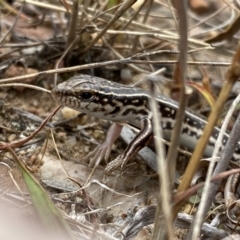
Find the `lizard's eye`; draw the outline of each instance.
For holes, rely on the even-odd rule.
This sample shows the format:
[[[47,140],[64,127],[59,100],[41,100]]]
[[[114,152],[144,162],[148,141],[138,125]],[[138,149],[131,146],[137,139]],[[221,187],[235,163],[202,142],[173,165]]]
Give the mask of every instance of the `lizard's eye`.
[[[82,92],[82,94],[81,92],[79,96],[83,99],[87,100],[91,98],[92,97],[92,93],[88,92]]]

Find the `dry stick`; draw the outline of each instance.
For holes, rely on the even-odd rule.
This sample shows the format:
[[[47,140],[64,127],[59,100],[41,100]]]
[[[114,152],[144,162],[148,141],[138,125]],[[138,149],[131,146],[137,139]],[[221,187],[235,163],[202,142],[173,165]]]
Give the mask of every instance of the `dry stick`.
[[[145,57],[154,55],[159,54],[179,54],[179,51],[177,50],[170,50],[166,49],[162,50],[163,49],[159,50],[158,50],[151,52],[138,53],[134,55],[131,56],[132,59],[137,58]],[[188,50],[187,52],[188,54],[198,52],[205,50],[211,50],[214,48],[210,47],[201,47],[203,48],[199,48]]]
[[[187,94],[185,86],[185,73],[186,69],[187,49],[187,9],[186,0],[176,1],[176,7],[178,12],[179,20],[179,29],[180,33],[179,48],[180,53],[179,56],[179,62],[175,71],[180,76],[176,76],[176,80],[179,80],[180,87],[181,87],[179,108],[176,115],[176,122],[174,126],[173,131],[171,135],[171,145],[169,149],[166,161],[168,165],[167,170],[169,178],[168,193],[174,187],[175,175],[176,162],[177,150],[179,143],[179,137],[181,133],[183,119],[185,114],[186,102],[187,98]],[[165,229],[171,227],[172,229],[173,217],[171,214],[168,220],[164,218],[159,219],[156,213],[155,222],[155,230],[153,235],[153,239],[172,239],[166,231]],[[170,199],[168,199],[169,208],[170,206]],[[164,207],[163,204],[161,210],[164,211]],[[165,193],[163,192],[162,198]],[[160,184],[162,185],[162,181]]]
[[[13,24],[9,29],[5,35],[4,33],[4,35],[0,40],[0,44],[2,44],[6,38],[10,33],[10,31],[11,33],[13,29],[18,21],[20,15],[21,15],[23,7],[23,5],[22,5],[17,15]]]
[[[87,17],[91,17],[91,19],[84,25],[91,25],[91,24],[95,26],[96,28],[96,23],[98,19],[99,18],[103,17],[103,19],[106,14],[107,16],[108,14],[109,18],[108,20],[112,18],[112,16],[110,12],[116,12],[114,11],[122,5],[121,3],[114,6],[104,11],[103,10],[107,8],[108,3],[106,2],[105,4],[101,5],[102,6],[98,9],[95,9],[91,11],[94,15],[93,16],[89,16],[87,15],[89,8],[90,7],[84,5],[84,13]],[[106,18],[103,20],[106,21]],[[125,20],[126,22],[126,19]]]
[[[203,223],[203,219],[207,214],[209,208],[211,204],[218,189],[218,187],[221,182],[221,180],[214,183],[214,184],[210,182],[215,163],[216,162],[212,161],[209,167],[207,177],[205,181],[204,189],[199,207],[195,219],[192,223],[190,229],[188,233],[188,239],[195,239],[200,233],[201,227]],[[224,150],[221,155],[220,159],[217,164],[217,166],[214,172],[214,176],[219,173],[226,170],[229,164],[231,158],[237,145],[239,139],[240,131],[240,113],[237,119],[232,130],[232,134],[230,136],[226,146]],[[240,100],[240,93],[234,101],[225,119],[221,129],[221,132],[218,137],[217,142],[219,142],[215,148],[213,154],[213,158],[214,160],[221,145],[222,138],[226,130],[229,121],[231,117],[236,106]],[[220,142],[218,141],[221,137]],[[191,235],[193,231],[193,236]]]
[[[28,21],[32,20],[24,14],[22,12],[22,6],[20,11],[15,10],[15,8],[14,8],[9,4],[5,1],[4,0],[0,0],[0,5],[1,5],[7,9],[7,11],[8,9],[10,13],[12,13],[17,16],[20,14],[20,17],[25,20],[30,20]]]
[[[196,146],[191,159],[184,174],[183,180],[178,189],[178,191],[182,191],[186,190],[189,186],[194,175],[199,166],[200,160],[201,159],[209,138],[221,112],[222,107],[227,99],[230,92],[235,82],[239,79],[240,73],[240,45],[239,43],[237,51],[233,58],[231,66],[228,72],[228,79],[224,83],[221,91],[215,105],[214,106],[208,119],[208,124],[205,126],[203,134],[199,140],[197,146]],[[181,204],[179,204],[174,207],[174,216],[176,217],[178,212],[181,208]]]
[[[117,51],[108,44],[105,39],[103,39],[105,46],[109,48],[111,52],[115,54],[119,59],[124,59],[124,57]],[[149,74],[149,72],[145,70],[140,68],[133,64],[128,64],[128,67],[131,68],[135,71],[139,73],[142,73]]]
[[[175,194],[174,193],[173,200],[173,204],[177,204],[183,201],[184,201],[188,200],[191,196],[197,193],[200,188],[203,188],[205,183],[203,182],[197,184],[183,192],[179,192]],[[224,171],[220,172],[215,175],[210,179],[211,183],[217,184],[219,180],[221,183],[222,179],[223,179],[228,177],[232,175],[234,175],[240,173],[240,168],[236,169],[234,169],[226,171]],[[228,167],[228,164],[225,165]],[[189,238],[192,239],[194,238]]]
[[[37,90],[48,93],[51,93],[51,91],[44,88],[33,85],[21,83],[8,83],[6,84],[0,84],[0,88],[3,87],[18,87],[18,86],[20,87],[29,88]]]
[[[124,236],[128,239],[131,237],[127,234],[129,234],[133,237],[134,234],[137,234],[140,229],[136,225],[143,227],[145,226],[153,223],[153,219],[156,214],[157,207],[158,206],[154,204],[149,206],[142,208],[138,211],[134,217],[133,222],[133,223],[128,225],[122,232]],[[176,204],[176,203],[181,201],[186,200],[191,196],[195,194],[199,189],[203,187],[204,183],[200,183],[196,185],[183,192],[174,195],[173,203]],[[227,232],[224,231],[208,225],[206,229],[206,222],[203,226],[203,234],[206,234],[209,238],[213,239],[222,239],[222,237],[227,236]],[[193,220],[193,217],[187,214],[181,213],[179,213],[175,225],[179,228],[184,229],[189,228],[189,227]],[[223,172],[211,178],[211,181],[216,181],[237,173],[240,173],[240,169],[235,169],[224,172]],[[219,236],[220,232],[226,235],[222,236]],[[186,222],[186,219],[190,220]],[[141,223],[139,223],[140,221],[141,219]]]
[[[57,70],[60,68],[58,68],[60,63],[65,57],[68,53],[68,57],[69,55],[69,51],[71,50],[75,43],[76,42],[76,38],[75,41],[74,41],[71,43],[70,44],[65,50],[58,60],[55,65],[55,69]],[[58,78],[57,74],[59,73],[57,71],[54,75],[54,86],[56,86]]]
[[[139,10],[135,11],[133,15],[131,16],[130,17],[126,23],[125,25],[124,22],[119,24],[119,26],[123,24],[124,24],[121,28],[120,30],[128,29],[127,28],[132,22],[139,13],[145,4],[147,2],[144,1],[138,9]]]
[[[179,7],[175,1],[173,0],[174,1],[167,0],[167,3],[166,3],[168,6],[170,12],[175,23],[177,31],[181,28],[180,27],[178,23],[178,20],[175,13],[176,13],[176,9],[177,11],[177,12],[180,16],[181,12],[179,11]],[[187,27],[186,28],[187,30]]]
[[[137,46],[138,44],[136,43],[139,43],[141,50],[142,51],[146,54],[147,50],[143,45],[144,45],[141,40],[140,37],[141,36],[136,36],[134,40],[133,39],[133,44],[131,48],[131,51],[129,52],[133,53],[137,51]],[[153,4],[153,0],[150,0],[149,2],[143,18],[142,21],[143,24],[145,24],[149,16],[150,10],[151,9]],[[145,3],[148,1],[143,2],[143,3],[139,9],[139,13],[141,10],[145,5]],[[149,67],[153,73],[154,69],[154,68],[152,64],[149,64]],[[147,58],[145,59],[150,60],[148,56],[145,57]]]
[[[185,0],[180,1],[176,1],[175,5],[177,9],[179,17],[179,29],[180,33],[179,50],[180,51],[179,58],[179,62],[175,71],[175,82],[179,80],[178,84],[180,84],[181,91],[180,92],[180,99],[179,108],[176,115],[176,122],[174,126],[173,131],[171,135],[171,145],[168,152],[167,159],[168,164],[169,168],[168,170],[170,178],[171,183],[170,185],[172,190],[174,188],[176,163],[177,149],[179,145],[179,137],[181,134],[182,124],[185,114],[185,112],[187,97],[189,94],[185,86],[185,73],[186,69],[187,49],[187,25],[188,27],[187,20],[187,5]]]
[[[153,0],[150,0],[146,11],[145,10],[144,16],[141,22],[143,23],[141,24],[145,24],[150,12],[151,6],[152,8]],[[137,49],[137,44],[139,41],[139,37],[141,36],[137,36],[133,39],[132,43],[133,42],[130,52],[132,53],[136,51],[135,50]],[[147,1],[144,1],[139,8],[137,12],[138,13],[140,12],[145,5]]]
[[[225,6],[223,6],[212,14],[209,15],[205,18],[199,21],[190,28],[187,30],[191,31],[195,28],[196,28],[202,25],[203,24],[207,24],[211,21],[210,20],[215,18],[219,14],[227,8],[226,4]],[[209,24],[208,26],[211,27],[206,29],[208,30],[204,31],[205,33],[208,32],[213,32],[219,30],[221,30],[223,27],[221,24],[218,24],[217,26]],[[198,34],[194,34],[194,36],[198,36],[203,34],[201,33],[196,33]],[[230,24],[228,22],[228,25],[225,25],[225,21],[224,24],[226,27]],[[220,27],[221,29],[219,29]]]
[[[135,0],[126,0],[128,1],[124,1],[121,7],[120,6],[114,15],[113,15],[111,19],[105,27],[96,37],[82,52],[82,54],[85,53],[94,46],[94,45],[106,32],[125,12],[137,1]]]
[[[72,11],[70,27],[68,34],[67,42],[65,47],[65,51],[64,52],[58,60],[55,65],[55,69],[57,70],[61,61],[65,58],[66,55],[70,56],[74,45],[75,44],[77,39],[76,34],[76,27],[78,20],[78,1],[75,0],[73,3],[72,7]],[[57,82],[57,73],[55,73],[54,76],[54,86],[56,86]]]
[[[163,220],[167,222],[172,222],[171,207],[169,203],[171,198],[169,180],[167,172],[167,163],[165,160],[165,153],[163,145],[161,141],[163,135],[162,130],[159,124],[160,114],[158,110],[157,104],[156,102],[153,82],[150,81],[151,91],[152,95],[150,101],[150,106],[153,114],[152,119],[153,117],[153,126],[155,137],[156,135],[155,141],[157,156],[158,168],[158,172],[160,180],[160,187],[158,199],[158,205],[155,217],[155,224],[154,231],[152,239],[158,239],[159,232],[162,221]],[[164,232],[168,237],[168,239],[173,239],[173,231],[172,224],[163,224],[166,228]]]
[[[46,124],[53,116],[59,109],[62,106],[60,105],[47,117],[33,133],[29,136],[25,138],[18,141],[15,141],[11,143],[7,143],[7,144],[3,142],[0,142],[0,150],[2,150],[6,149],[10,146],[12,148],[16,148],[21,146],[26,143],[30,140],[35,136],[37,135],[37,134]]]
[[[148,31],[152,31],[161,32],[167,35],[172,36],[176,36],[178,35],[174,32],[157,28],[153,25],[144,24],[134,21],[132,23],[132,27],[138,29],[144,29]],[[33,0],[18,0],[21,2],[28,3],[32,4],[36,6],[40,6],[42,8],[46,8],[47,10],[51,10],[63,12],[67,12],[67,10],[63,7],[54,5],[54,4],[45,3]],[[190,37],[188,40],[191,43],[195,44],[199,44],[202,46],[211,46],[201,41],[199,41]],[[108,11],[105,11],[103,14],[102,19],[108,20],[112,19],[112,15],[107,13]],[[96,11],[96,9],[89,7],[86,9],[91,13],[95,13]],[[118,20],[122,22],[126,22],[128,20],[124,17],[120,17]],[[113,8],[109,10],[109,11],[112,10]]]
[[[122,31],[128,27],[136,16],[138,15],[141,10],[144,6],[146,2],[145,0],[138,9],[125,25],[122,27],[121,28]],[[105,39],[106,38],[103,38],[104,44],[105,45],[110,48],[110,50],[114,52],[116,56],[117,56],[121,59],[123,59],[123,56],[120,56],[120,53],[119,53],[110,46]],[[143,69],[141,69],[132,64],[128,65],[138,72],[149,73]],[[111,41],[112,42],[116,36],[118,36],[117,32],[107,41]],[[134,41],[133,39],[133,46],[137,47],[136,40],[137,42],[136,38]],[[134,47],[133,47],[130,52],[132,52],[132,51]],[[119,23],[122,24],[124,23]],[[138,35],[137,37],[139,37]]]
[[[63,7],[54,5],[54,4],[45,3],[33,0],[18,0],[21,2],[29,3],[34,5],[36,6],[40,6],[41,8],[45,8],[49,10],[61,11],[62,12],[67,12],[67,10]],[[144,24],[134,21],[132,23],[132,27],[137,29],[141,28],[152,31],[162,32],[170,36],[177,36],[177,34],[173,32],[170,32],[170,31],[157,28],[155,26],[151,25]],[[112,16],[112,15],[107,13],[107,10],[102,17],[102,18],[108,21],[109,19],[111,22]],[[198,41],[194,39],[190,38],[188,40],[194,43],[194,42],[197,43],[201,42],[201,46],[202,44],[206,46],[206,45],[207,44],[202,41]],[[97,9],[89,7],[86,9],[91,13],[95,13]],[[119,19],[118,20],[122,22],[126,22],[128,18],[124,17],[119,17]],[[126,2],[125,0],[126,4],[128,4],[127,0]]]
[[[72,12],[70,24],[70,28],[69,28],[67,40],[65,49],[68,49],[68,52],[69,56],[70,56],[72,52],[73,44],[71,43],[75,42],[76,38],[76,28],[78,20],[78,0],[74,0],[73,3],[72,8]],[[71,48],[68,47],[72,46],[71,47]]]
[[[40,72],[31,74],[27,74],[22,76],[7,78],[0,80],[0,84],[1,83],[24,80],[24,79],[29,78],[41,76],[50,74],[59,73],[63,73],[77,71],[92,68],[98,68],[104,66],[112,65],[117,64],[127,64],[131,63],[142,64],[153,63],[166,65],[167,64],[175,64],[179,61],[175,60],[171,61],[153,61],[143,60],[145,61],[139,60],[134,60],[131,58],[127,58],[120,60],[116,60],[101,62],[94,63],[71,67],[58,69],[54,69]],[[212,66],[227,67],[231,64],[228,62],[211,62],[187,61],[188,66],[189,65],[193,65]]]
[[[119,30],[114,30],[110,29],[106,31],[109,34],[121,34],[130,35],[135,36],[133,35],[140,36],[146,36],[163,40],[174,42],[174,43],[178,41],[179,40],[179,36],[174,34],[175,35],[170,35],[159,33],[152,32],[154,33],[145,32],[141,31],[137,31],[123,30],[125,31]],[[206,47],[210,47],[211,45],[199,40],[195,39],[188,38],[188,41],[190,45],[195,47],[197,44],[197,46]],[[102,29],[95,29],[98,31],[102,31]]]

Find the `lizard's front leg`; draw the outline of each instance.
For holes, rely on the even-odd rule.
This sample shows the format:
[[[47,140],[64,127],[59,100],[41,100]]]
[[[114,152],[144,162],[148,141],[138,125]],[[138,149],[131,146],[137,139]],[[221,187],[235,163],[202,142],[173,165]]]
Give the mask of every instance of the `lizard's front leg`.
[[[140,150],[144,147],[152,140],[154,136],[153,131],[151,119],[150,120],[148,117],[144,117],[140,119],[141,123],[141,129],[140,131],[133,140],[124,151],[124,152],[106,166],[104,173],[108,175],[109,174],[120,166],[120,169],[123,170],[128,160],[132,157]]]

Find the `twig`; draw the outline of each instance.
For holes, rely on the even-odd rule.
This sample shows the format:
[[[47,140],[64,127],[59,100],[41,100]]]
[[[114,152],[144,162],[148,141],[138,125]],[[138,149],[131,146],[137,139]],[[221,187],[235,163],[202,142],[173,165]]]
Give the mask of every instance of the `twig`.
[[[152,239],[158,239],[160,233],[162,221],[165,221],[165,223],[171,223],[172,221],[170,201],[171,197],[170,191],[169,178],[167,170],[167,163],[165,160],[165,153],[163,145],[161,141],[163,135],[161,127],[159,124],[160,115],[157,104],[155,98],[154,86],[152,81],[150,81],[151,90],[152,96],[150,101],[150,105],[153,115],[153,126],[155,137],[155,141],[157,156],[158,167],[158,171],[160,182],[160,187],[158,199],[158,205],[156,213],[154,231]],[[173,233],[172,224],[164,224],[165,229],[168,239],[173,239]],[[160,215],[163,215],[163,218],[159,218]]]
[[[0,143],[0,150],[4,150],[9,149],[9,147],[13,149],[21,146],[26,143],[35,136],[37,135],[37,134],[46,124],[59,109],[62,106],[60,105],[46,118],[40,125],[30,136],[25,138],[21,140],[6,144],[7,143],[1,142]]]
[[[149,63],[166,65],[169,64],[175,64],[179,61],[175,60],[165,61],[153,61],[143,60],[145,61],[139,60],[135,60],[130,57],[131,58],[127,58],[120,60],[116,60],[101,62],[94,63],[77,66],[65,68],[58,69],[54,69],[40,72],[31,74],[27,74],[22,76],[7,78],[0,80],[0,83],[10,82],[15,81],[19,81],[28,78],[42,76],[57,73],[63,73],[76,71],[93,68],[97,68],[110,65],[119,64],[129,64],[127,63],[144,64]],[[211,62],[191,61],[187,61],[188,66],[189,65],[194,65],[211,66],[228,67],[230,64],[230,62]]]

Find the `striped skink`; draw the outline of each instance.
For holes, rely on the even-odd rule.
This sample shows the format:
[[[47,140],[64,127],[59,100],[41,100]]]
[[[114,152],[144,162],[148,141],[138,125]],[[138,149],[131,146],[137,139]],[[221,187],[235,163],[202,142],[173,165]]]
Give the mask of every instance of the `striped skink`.
[[[55,101],[68,107],[99,118],[121,123],[126,123],[140,129],[140,131],[128,146],[123,153],[119,155],[116,159],[108,164],[105,170],[108,173],[119,167],[123,168],[128,160],[141,149],[149,143],[154,138],[152,123],[152,115],[149,104],[150,93],[142,89],[130,86],[123,85],[100,78],[87,75],[77,75],[64,82],[56,86],[51,93]],[[205,119],[189,109],[186,109],[180,140],[180,145],[190,150],[194,150],[195,146],[203,131],[206,121]],[[176,112],[178,108],[178,103],[159,94],[156,98],[161,116],[160,122],[162,127],[164,139],[170,140],[171,132],[175,122]],[[215,127],[207,145],[203,155],[207,157],[211,157],[220,129]],[[236,162],[240,160],[240,141],[231,160]],[[225,134],[222,141],[222,150],[228,139],[228,135]]]

